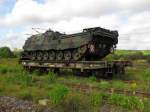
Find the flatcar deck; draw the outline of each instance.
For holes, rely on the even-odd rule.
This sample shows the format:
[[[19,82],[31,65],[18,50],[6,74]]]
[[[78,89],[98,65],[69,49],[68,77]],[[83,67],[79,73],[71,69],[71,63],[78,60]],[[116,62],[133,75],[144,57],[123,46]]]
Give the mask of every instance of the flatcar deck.
[[[34,67],[42,67],[57,68],[61,68],[76,69],[95,69],[106,68],[111,67],[115,65],[127,67],[125,66],[131,66],[131,62],[129,61],[85,61],[71,62],[67,62],[63,61],[55,62],[51,61],[49,62],[45,61],[47,62],[43,61],[34,61],[22,60],[21,63],[23,66]]]
[[[25,67],[23,68],[30,69],[34,68],[39,69],[68,69],[77,70],[81,72],[88,71],[93,71],[91,72],[99,71],[103,71],[103,74],[112,74],[123,73],[125,68],[125,67],[130,66],[132,65],[130,61],[75,61],[77,62],[73,61],[74,62],[60,61],[56,62],[52,61],[33,61],[25,60],[21,60],[20,63]]]

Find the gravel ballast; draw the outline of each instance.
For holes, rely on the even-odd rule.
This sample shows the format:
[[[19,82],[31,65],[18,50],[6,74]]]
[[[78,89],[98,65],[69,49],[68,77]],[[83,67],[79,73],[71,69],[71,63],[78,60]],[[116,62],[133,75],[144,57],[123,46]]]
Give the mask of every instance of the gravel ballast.
[[[34,103],[30,101],[18,100],[17,98],[4,96],[0,96],[0,112],[55,112],[50,109],[36,104],[34,104]]]

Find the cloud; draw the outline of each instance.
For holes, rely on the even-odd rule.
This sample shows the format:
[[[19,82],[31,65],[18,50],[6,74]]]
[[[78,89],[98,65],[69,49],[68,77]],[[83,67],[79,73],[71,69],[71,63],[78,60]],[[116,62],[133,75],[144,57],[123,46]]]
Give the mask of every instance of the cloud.
[[[11,25],[23,25],[29,23],[51,22],[53,23],[64,20],[69,20],[75,17],[97,17],[102,16],[106,14],[118,13],[122,12],[126,13],[131,12],[141,11],[146,9],[150,9],[149,4],[150,6],[150,1],[146,0],[128,0],[124,1],[116,0],[108,0],[110,1],[104,0],[62,0],[46,0],[44,4],[41,4],[35,1],[31,0],[18,0],[15,5],[11,13],[7,14],[5,17],[1,18],[1,20],[0,24],[5,26],[6,25],[10,26]]]
[[[102,26],[100,27],[107,28],[113,30],[119,30],[119,41],[118,48],[123,49],[150,49],[150,35],[150,1],[148,0],[108,0],[52,0],[44,0],[44,2],[38,2],[35,0],[17,0],[11,12],[5,15],[0,17],[0,27],[10,28],[10,29],[23,27],[23,31],[17,32],[13,30],[9,30],[4,38],[0,38],[0,41],[12,47],[17,47],[21,48],[26,38],[27,38],[26,33],[32,34],[37,33],[31,29],[36,28],[46,29],[50,28],[59,31],[69,33],[73,33],[81,31],[84,28]],[[15,38],[19,44],[15,45]],[[42,33],[44,30],[40,30]]]
[[[9,30],[5,36],[4,38],[0,38],[0,43],[1,41],[0,47],[5,46],[7,46],[11,48],[11,49],[16,48],[21,48],[22,44],[23,45],[26,38],[25,35],[21,34],[23,33],[17,33],[13,32],[15,31]],[[22,35],[20,38],[20,34]]]
[[[0,0],[0,5],[4,3],[4,0]]]
[[[71,33],[82,32],[83,27],[84,28],[93,27],[97,27],[97,25],[102,26],[105,28],[113,29],[114,26],[115,28],[118,21],[117,19],[119,19],[114,15],[107,15],[102,17],[96,18],[85,18],[87,17],[74,18],[69,21],[65,20],[52,24],[48,23],[35,24],[25,25],[22,30],[21,32],[16,32],[18,31],[13,30],[13,28],[9,30],[5,36],[6,37],[0,38],[0,42],[4,42],[0,45],[2,46],[6,45],[12,48],[21,48],[25,41],[30,35],[37,34],[37,32],[31,28],[39,28],[41,29],[37,29],[40,33],[45,32],[45,30],[49,29],[50,27],[53,30],[62,32]],[[107,19],[110,18],[112,19]],[[111,24],[112,23],[114,24]]]
[[[149,45],[150,41],[150,11],[146,11],[136,14],[133,15],[129,17],[128,18],[127,22],[120,27],[120,39],[119,39],[120,41],[118,47],[124,49],[150,49],[150,43]]]

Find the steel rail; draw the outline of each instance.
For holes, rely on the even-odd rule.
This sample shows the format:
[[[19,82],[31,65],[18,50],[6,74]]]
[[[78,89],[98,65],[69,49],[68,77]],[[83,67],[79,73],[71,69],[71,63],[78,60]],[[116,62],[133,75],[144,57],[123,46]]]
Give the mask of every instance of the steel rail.
[[[125,89],[116,89],[114,88],[104,89],[92,86],[87,85],[75,84],[65,84],[66,86],[72,89],[79,90],[80,92],[89,93],[94,90],[97,91],[101,91],[99,90],[106,92],[106,94],[110,94],[109,95],[114,93],[118,94],[122,94],[132,96],[134,96],[132,95],[137,96],[143,98],[149,98],[150,100],[150,93],[148,92],[139,91],[135,90],[135,92],[133,89],[133,91]]]

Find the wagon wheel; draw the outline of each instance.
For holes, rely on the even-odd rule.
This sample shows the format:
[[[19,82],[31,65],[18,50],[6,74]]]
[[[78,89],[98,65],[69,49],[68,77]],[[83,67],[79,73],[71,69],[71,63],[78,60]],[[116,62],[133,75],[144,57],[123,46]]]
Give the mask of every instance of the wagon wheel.
[[[70,60],[71,58],[71,52],[69,51],[65,51],[64,54],[64,60]]]
[[[31,56],[31,60],[36,60],[37,57],[36,52],[32,52]]]
[[[43,60],[45,61],[48,60],[48,52],[45,52],[43,56]]]
[[[37,55],[37,60],[41,61],[42,59],[42,52],[38,52]]]
[[[48,56],[49,60],[52,60],[50,61],[55,60],[55,53],[56,52],[52,51],[48,53]]]
[[[58,53],[57,51],[56,60],[60,60],[59,61],[63,59],[63,55],[62,51],[59,51]]]

